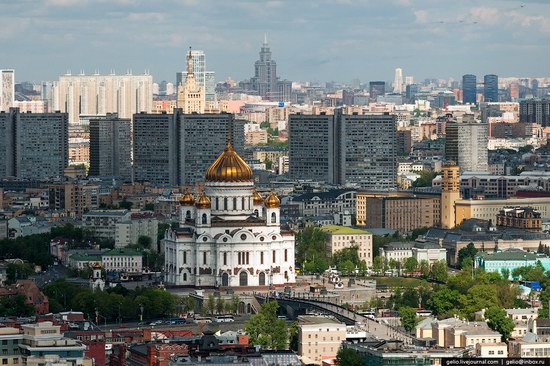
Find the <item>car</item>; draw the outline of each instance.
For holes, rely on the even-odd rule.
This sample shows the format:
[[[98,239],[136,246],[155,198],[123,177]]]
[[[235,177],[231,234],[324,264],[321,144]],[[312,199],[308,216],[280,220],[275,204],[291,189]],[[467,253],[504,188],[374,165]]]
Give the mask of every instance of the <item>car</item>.
[[[215,317],[215,322],[234,322],[234,317],[231,315],[219,315]]]
[[[163,323],[163,321],[161,320],[157,320],[152,322],[148,325],[152,326],[159,325]]]

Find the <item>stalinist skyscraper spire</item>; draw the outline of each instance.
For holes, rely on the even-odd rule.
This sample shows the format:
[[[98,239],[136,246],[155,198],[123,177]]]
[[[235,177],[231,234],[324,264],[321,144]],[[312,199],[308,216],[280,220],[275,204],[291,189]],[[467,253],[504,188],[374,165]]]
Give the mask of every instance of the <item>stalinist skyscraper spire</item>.
[[[205,93],[204,86],[197,84],[193,68],[193,63],[191,51],[191,46],[188,53],[187,58],[185,85],[184,87],[181,82],[178,86],[177,107],[183,109],[184,114],[189,114],[195,112],[201,114],[203,114],[205,110]]]

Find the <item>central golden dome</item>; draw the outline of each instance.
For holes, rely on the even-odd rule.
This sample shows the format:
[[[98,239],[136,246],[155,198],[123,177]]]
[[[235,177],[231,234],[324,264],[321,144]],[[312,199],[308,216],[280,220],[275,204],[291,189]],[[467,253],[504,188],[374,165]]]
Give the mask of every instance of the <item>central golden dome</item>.
[[[221,155],[213,162],[207,170],[205,177],[207,182],[240,182],[253,180],[253,175],[252,170],[244,160],[239,156],[230,143],[228,143]]]

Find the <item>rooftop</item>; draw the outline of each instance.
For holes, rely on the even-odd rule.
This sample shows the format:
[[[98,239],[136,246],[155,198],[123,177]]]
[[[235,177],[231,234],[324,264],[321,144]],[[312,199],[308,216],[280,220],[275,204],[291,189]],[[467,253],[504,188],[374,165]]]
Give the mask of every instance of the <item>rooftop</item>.
[[[141,258],[142,254],[141,253],[135,250],[127,248],[115,248],[104,253],[103,256],[140,256]]]
[[[337,199],[340,195],[348,193],[355,193],[357,190],[349,189],[335,189],[325,192],[315,192],[305,193],[301,195],[294,197],[291,201],[305,201],[313,199],[314,197],[318,197],[321,200],[331,200]]]
[[[512,249],[495,253],[491,253],[483,252],[480,254],[478,256],[486,261],[507,261],[511,260],[520,261],[533,261],[537,259],[536,253],[523,251],[521,250],[516,250]]]
[[[300,325],[318,325],[325,324],[336,325],[340,325],[344,326],[346,325],[340,322],[335,319],[323,316],[299,316],[298,319]]]
[[[334,235],[343,235],[362,234],[370,234],[370,232],[365,230],[354,228],[342,226],[334,225],[329,225],[321,227],[321,231],[322,230]]]

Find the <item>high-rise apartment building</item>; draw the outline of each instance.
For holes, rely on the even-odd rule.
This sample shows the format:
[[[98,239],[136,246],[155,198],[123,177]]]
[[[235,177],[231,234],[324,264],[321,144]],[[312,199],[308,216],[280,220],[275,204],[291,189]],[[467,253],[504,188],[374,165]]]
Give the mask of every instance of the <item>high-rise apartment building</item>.
[[[378,96],[383,96],[385,93],[385,82],[383,81],[372,81],[370,82],[369,83],[369,94],[370,100],[375,101],[376,101]]]
[[[542,99],[534,99],[524,100],[520,102],[519,107],[519,114],[520,122],[536,123],[541,125],[542,127],[546,127],[550,126],[550,98],[544,98]]]
[[[8,112],[11,107],[14,107],[15,97],[15,71],[12,69],[4,69],[0,71],[0,111]]]
[[[336,184],[348,184],[352,183],[368,189],[390,189],[396,187],[398,141],[397,137],[396,116],[388,113],[380,114],[346,115],[337,113],[335,125],[337,131],[336,142],[338,158],[336,162]]]
[[[345,115],[338,111],[333,115],[291,115],[289,119],[289,175],[295,179],[309,179],[328,182],[334,184],[355,184],[368,189],[381,189],[396,188],[396,172],[397,152],[396,117],[388,114]]]
[[[484,76],[484,101],[487,102],[497,102],[499,101],[498,94],[498,76],[493,74],[489,74]]]
[[[206,103],[215,102],[216,98],[215,89],[215,71],[206,71],[206,56],[204,51],[200,50],[191,50],[192,66],[192,71],[194,75],[196,84],[198,86],[202,86],[204,90]],[[186,66],[186,70],[181,72],[176,72],[176,86],[182,85],[184,88],[186,83],[186,79],[188,72]]]
[[[396,68],[395,71],[394,79],[393,92],[395,93],[399,93],[399,94],[403,93],[403,76],[402,69],[400,68]]]
[[[258,95],[265,99],[278,101],[289,100],[290,98],[291,82],[287,80],[280,81],[277,75],[277,66],[275,60],[272,59],[272,54],[267,39],[266,35],[259,54],[259,60],[256,61],[254,65],[254,76],[249,80],[240,83],[240,85],[243,89],[253,91]]]
[[[306,115],[298,114],[290,115],[288,124],[289,142],[289,175],[294,179],[310,179],[329,183],[333,183],[335,179],[334,162],[335,156],[334,129],[334,116],[322,113],[319,115]]]
[[[60,76],[59,81],[54,83],[53,98],[53,110],[69,113],[69,123],[78,123],[81,115],[95,116],[110,113],[117,113],[120,118],[132,118],[132,114],[143,112],[150,113],[152,108],[152,99],[153,95],[151,75],[67,75]]]
[[[9,112],[0,112],[0,176],[14,176],[18,178],[44,180],[63,176],[63,172],[68,163],[68,117],[66,113],[20,113],[17,108],[10,108]]]
[[[118,118],[117,114],[108,114],[107,117],[90,119],[90,163],[89,176],[116,177],[125,181],[132,181],[131,148],[131,120],[127,118]]]
[[[452,161],[459,166],[462,171],[471,171],[484,172],[488,170],[488,124],[484,123],[463,123],[451,122],[446,124],[446,133],[445,156],[448,161]]]
[[[463,104],[476,104],[477,98],[477,83],[476,76],[471,74],[463,75],[462,81],[463,97]]]
[[[201,84],[197,82],[193,69],[193,64],[192,51],[190,47],[187,59],[187,69],[185,77],[185,86],[182,82],[178,83],[177,102],[177,107],[183,110],[183,113],[189,114],[190,113],[197,113],[201,114],[205,112],[205,97],[204,82]]]
[[[228,137],[230,137],[233,148],[240,154],[244,154],[244,121],[240,120],[236,120],[233,114],[221,113],[223,114],[183,114],[179,116],[176,127],[178,135],[177,140],[179,154],[178,161],[178,184],[183,185],[193,185],[196,183],[204,181],[204,173],[208,167],[224,149],[228,142]]]
[[[156,185],[176,185],[176,165],[177,149],[175,128],[178,115],[182,112],[178,109],[172,114],[163,113],[161,114],[154,114],[140,113],[133,116],[133,143],[134,177],[134,181],[149,181]]]
[[[226,145],[230,136],[233,147],[237,152],[242,153],[244,148],[244,122],[235,119],[234,115],[225,113],[219,114],[182,114],[179,108],[172,114],[138,114],[134,116],[133,140],[134,144],[134,172],[135,180],[140,181],[147,180],[157,185],[193,185],[204,180],[204,171]]]

